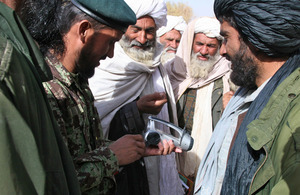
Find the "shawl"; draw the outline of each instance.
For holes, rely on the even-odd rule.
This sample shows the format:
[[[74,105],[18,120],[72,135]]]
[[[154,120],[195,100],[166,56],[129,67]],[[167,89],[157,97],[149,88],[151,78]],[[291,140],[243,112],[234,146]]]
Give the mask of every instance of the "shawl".
[[[193,42],[195,29],[195,24],[198,19],[197,19],[189,23],[187,28],[184,32],[176,54],[175,58],[165,64],[174,92],[175,99],[177,101],[187,88],[199,88],[206,85],[219,78],[220,78],[230,71],[230,62],[223,57],[220,57],[213,69],[209,74],[206,79],[196,79],[192,78],[189,74],[189,67]]]
[[[224,144],[227,144],[226,148],[229,148],[230,140],[228,141],[224,140],[227,134],[233,134],[235,133],[228,130],[231,128],[231,122],[232,114],[239,108],[243,105],[245,100],[249,93],[249,91],[241,87],[234,95],[229,102],[222,115],[214,130],[213,134],[207,146],[203,157],[198,170],[194,189],[195,194],[198,193],[200,188],[202,189],[201,194],[207,195],[208,194],[212,194],[216,184],[216,179],[218,174],[218,165],[222,159],[219,156],[222,151],[220,150],[224,149]],[[226,165],[226,162],[221,163]],[[225,158],[227,160],[227,154]]]

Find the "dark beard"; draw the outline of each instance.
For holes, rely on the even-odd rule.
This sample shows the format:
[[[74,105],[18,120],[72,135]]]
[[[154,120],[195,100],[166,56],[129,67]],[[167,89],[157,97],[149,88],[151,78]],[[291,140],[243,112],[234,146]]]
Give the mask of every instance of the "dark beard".
[[[246,51],[247,51],[247,47],[245,43],[241,41],[240,51],[230,59],[232,63],[232,74],[231,72],[230,78],[235,85],[249,89],[255,89],[257,88],[256,84],[257,70],[257,65],[251,57],[247,56]]]

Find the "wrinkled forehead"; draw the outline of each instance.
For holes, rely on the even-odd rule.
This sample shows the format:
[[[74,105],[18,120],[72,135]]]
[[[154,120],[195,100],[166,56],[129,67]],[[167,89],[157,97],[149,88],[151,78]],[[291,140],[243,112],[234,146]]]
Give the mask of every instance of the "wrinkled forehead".
[[[146,15],[147,16],[143,16],[139,18],[138,17],[136,24],[133,26],[137,26],[143,28],[156,28],[155,20],[150,16]]]

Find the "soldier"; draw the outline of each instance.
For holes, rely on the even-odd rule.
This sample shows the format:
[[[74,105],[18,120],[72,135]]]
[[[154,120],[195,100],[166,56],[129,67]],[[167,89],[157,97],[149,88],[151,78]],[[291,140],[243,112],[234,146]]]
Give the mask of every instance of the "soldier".
[[[134,14],[124,1],[120,0],[114,3],[103,0],[99,1],[73,0],[71,2],[67,1],[63,5],[58,11],[58,26],[62,36],[48,44],[43,45],[48,48],[45,58],[53,74],[54,79],[44,83],[44,87],[47,93],[49,101],[60,128],[61,132],[73,158],[81,188],[82,194],[113,194],[116,186],[114,176],[118,171],[120,165],[124,165],[137,160],[145,155],[155,155],[166,154],[174,149],[174,144],[166,144],[164,149],[161,143],[157,148],[146,148],[142,135],[127,135],[114,142],[103,139],[99,116],[94,106],[94,99],[88,85],[87,79],[93,75],[95,67],[99,65],[99,60],[113,56],[114,43],[120,39],[128,25],[136,23],[136,18]],[[50,28],[49,31],[55,31]]]

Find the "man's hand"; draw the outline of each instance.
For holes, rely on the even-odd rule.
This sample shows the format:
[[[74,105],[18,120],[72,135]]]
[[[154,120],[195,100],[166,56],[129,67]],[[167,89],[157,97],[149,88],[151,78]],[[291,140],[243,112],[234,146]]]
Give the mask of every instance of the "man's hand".
[[[145,144],[142,135],[125,135],[117,140],[108,147],[113,151],[117,158],[119,163],[119,165],[126,165],[131,163],[139,159],[143,156],[144,156],[145,150]]]
[[[181,153],[183,151],[180,148],[175,146],[172,140],[163,140],[163,143],[159,142],[160,143],[156,146],[152,146],[146,147],[145,153],[144,156],[148,156],[163,155],[167,155],[172,153],[173,151],[177,153]]]
[[[167,101],[167,99],[166,94],[162,92],[163,93],[155,93],[143,96],[137,102],[137,106],[140,113],[144,113],[156,115],[160,112],[163,106]]]
[[[228,92],[223,95],[223,100],[222,98],[223,105],[222,109],[223,111],[226,107],[228,103],[233,96],[234,95],[234,91],[230,91]]]

